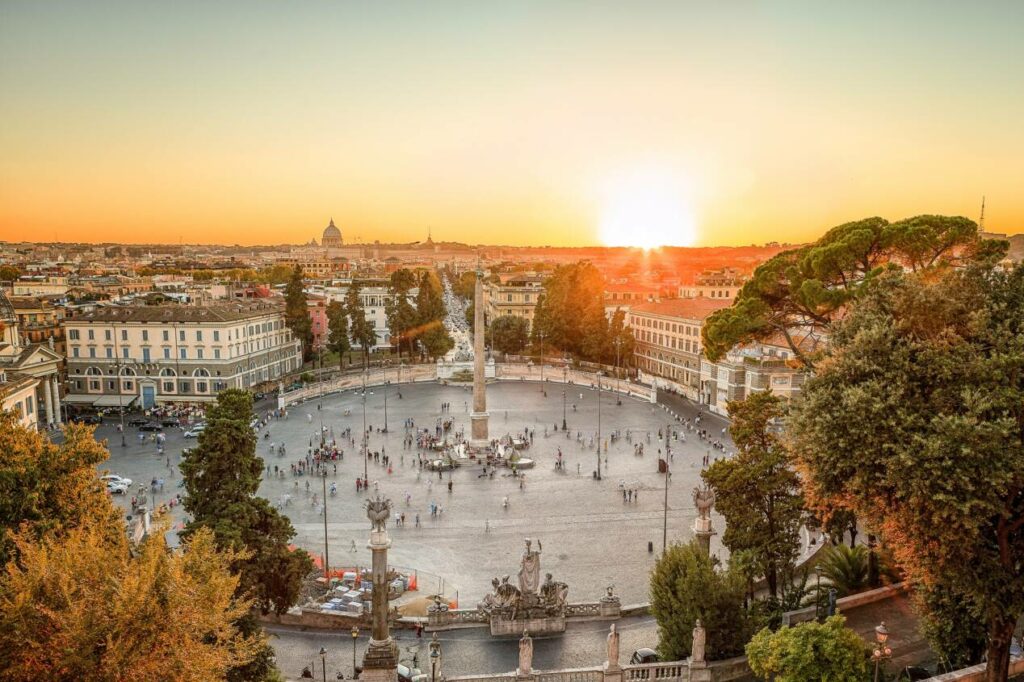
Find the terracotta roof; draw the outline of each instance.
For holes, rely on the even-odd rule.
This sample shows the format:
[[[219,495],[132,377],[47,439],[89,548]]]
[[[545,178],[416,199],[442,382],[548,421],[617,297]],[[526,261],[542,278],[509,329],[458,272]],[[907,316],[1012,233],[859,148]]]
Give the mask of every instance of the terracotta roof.
[[[115,321],[138,322],[227,322],[243,320],[277,312],[284,312],[284,302],[274,302],[249,300],[203,306],[168,305],[119,307],[115,306],[105,307],[75,317],[67,321],[72,324],[78,321],[99,321],[106,322]]]
[[[630,314],[648,314],[666,317],[673,317],[687,319],[702,320],[709,316],[716,311],[731,306],[731,301],[724,299],[701,298],[673,299],[657,302],[645,303],[630,307]]]

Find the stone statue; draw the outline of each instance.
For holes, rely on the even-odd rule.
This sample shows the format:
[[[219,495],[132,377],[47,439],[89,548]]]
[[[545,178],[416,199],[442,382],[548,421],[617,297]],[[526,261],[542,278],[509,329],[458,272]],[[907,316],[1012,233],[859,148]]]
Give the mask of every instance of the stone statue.
[[[367,500],[366,505],[367,516],[372,525],[372,530],[377,531],[385,531],[387,522],[390,516],[391,502],[386,498],[382,499],[378,494],[375,499]]]
[[[607,646],[607,666],[611,668],[617,668],[618,666],[620,651],[620,636],[616,629],[615,624],[612,624],[606,640]]]
[[[547,573],[545,581],[540,590],[540,595],[543,602],[551,609],[559,612],[563,611],[567,601],[568,587],[565,582],[554,581],[551,573]]]
[[[697,619],[692,634],[692,649],[691,658],[692,662],[699,663],[705,662],[706,633],[703,627],[700,619]]]
[[[529,675],[532,670],[533,642],[527,631],[524,631],[523,636],[520,641],[519,646],[519,663],[517,671],[517,675],[524,676]]]
[[[542,550],[541,542],[537,540],[537,551],[532,551],[531,546],[532,542],[528,537],[525,541],[526,547],[521,560],[521,567],[518,575],[520,592],[524,594],[535,594],[540,584],[540,554]]]
[[[693,497],[694,503],[697,508],[700,517],[706,519],[710,518],[710,512],[714,505],[716,500],[714,491],[709,486],[696,486],[693,491]]]

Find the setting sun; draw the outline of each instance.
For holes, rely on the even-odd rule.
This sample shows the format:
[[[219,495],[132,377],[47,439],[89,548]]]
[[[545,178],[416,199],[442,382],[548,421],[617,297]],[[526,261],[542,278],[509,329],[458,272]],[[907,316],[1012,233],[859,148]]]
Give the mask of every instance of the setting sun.
[[[686,189],[678,177],[665,171],[633,172],[610,183],[601,206],[600,225],[600,236],[602,243],[608,246],[634,246],[648,249],[666,245],[681,246],[692,246],[697,238],[694,215]]]

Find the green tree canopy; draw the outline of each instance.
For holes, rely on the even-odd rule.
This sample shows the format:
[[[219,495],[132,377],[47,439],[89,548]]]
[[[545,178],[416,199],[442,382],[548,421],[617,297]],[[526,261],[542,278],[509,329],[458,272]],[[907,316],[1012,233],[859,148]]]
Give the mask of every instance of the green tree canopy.
[[[671,545],[655,566],[650,579],[651,612],[658,624],[659,638],[658,653],[663,660],[680,660],[690,655],[692,648],[692,634],[696,621],[700,619],[706,631],[706,653],[708,660],[720,660],[740,654],[752,631],[751,621],[744,607],[744,578],[736,572],[720,570],[717,559],[707,556],[699,546],[692,543]]]
[[[604,310],[604,278],[599,271],[589,260],[557,267],[552,275],[544,282],[544,289],[536,306],[531,338],[532,342],[539,345],[543,333],[545,346],[569,352],[584,359],[599,362],[605,362],[614,355],[608,334],[609,326]]]
[[[186,491],[184,507],[192,517],[183,534],[188,537],[202,527],[211,529],[219,547],[247,553],[246,558],[237,560],[233,567],[241,573],[239,592],[253,597],[257,606],[265,613],[273,610],[281,614],[296,602],[303,578],[312,570],[312,562],[306,552],[289,550],[288,544],[295,533],[290,521],[275,510],[267,500],[257,495],[264,465],[263,460],[255,455],[256,438],[249,424],[252,416],[252,397],[247,391],[228,389],[220,393],[216,402],[208,411],[207,427],[199,436],[198,444],[181,465]]]
[[[808,622],[774,631],[766,628],[758,632],[745,647],[751,669],[759,677],[777,682],[868,682],[871,678],[867,647],[858,634],[845,626],[845,618],[840,615],[829,617],[824,623]]]
[[[301,342],[304,358],[308,360],[311,356],[313,339],[312,324],[307,305],[307,297],[304,290],[304,279],[301,266],[297,265],[292,272],[285,291],[285,324]]]
[[[345,308],[348,312],[349,320],[350,337],[353,343],[359,346],[364,352],[364,365],[368,365],[370,352],[376,344],[376,331],[366,316],[366,312],[361,299],[361,285],[354,279],[347,289],[345,299]]]
[[[923,215],[893,223],[874,217],[834,227],[813,244],[778,254],[761,265],[742,289],[731,307],[717,311],[709,317],[702,329],[702,340],[707,357],[715,362],[735,345],[778,335],[784,336],[797,357],[812,367],[813,359],[806,354],[800,340],[807,336],[821,337],[865,287],[889,266],[919,271],[985,260],[1005,251],[1006,243],[979,239],[976,225],[967,218]]]
[[[495,350],[509,354],[518,354],[526,347],[528,340],[528,323],[526,319],[510,315],[504,315],[497,318],[490,323],[489,330],[491,345]]]
[[[328,340],[327,345],[330,351],[338,355],[340,369],[344,368],[344,354],[351,351],[351,344],[349,334],[349,326],[348,313],[343,303],[336,300],[330,302],[326,310],[328,333]]]
[[[731,552],[748,551],[752,552],[767,582],[770,596],[778,597],[780,589],[785,589],[784,578],[791,575],[799,550],[799,532],[804,513],[799,477],[789,465],[788,455],[774,424],[782,415],[782,400],[769,392],[756,392],[744,401],[731,401],[726,405],[732,421],[730,429],[738,451],[734,458],[718,460],[701,474],[716,495],[716,506],[727,522],[722,542]]]
[[[433,270],[423,271],[419,281],[419,287],[416,302],[416,323],[423,328],[431,322],[443,320],[446,312],[443,297],[443,289],[437,274]]]
[[[425,328],[420,332],[419,340],[425,352],[432,360],[443,356],[451,350],[454,346],[454,341],[449,334],[447,330],[441,322],[436,320],[427,324]]]
[[[988,629],[989,680],[1006,679],[1009,638],[1024,609],[1024,268],[1005,271],[984,264],[947,273],[939,278],[892,273],[875,281],[837,326],[826,358],[795,404],[790,422],[794,452],[813,503],[848,507],[884,536],[899,565],[916,584],[941,585],[953,592]]]

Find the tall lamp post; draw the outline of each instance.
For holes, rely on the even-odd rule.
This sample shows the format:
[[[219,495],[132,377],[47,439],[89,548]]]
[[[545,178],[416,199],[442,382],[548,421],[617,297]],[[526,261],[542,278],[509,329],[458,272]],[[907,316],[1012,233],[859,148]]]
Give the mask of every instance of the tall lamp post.
[[[117,329],[114,327],[113,332],[115,347],[114,351],[115,355],[115,368],[117,388],[120,421],[121,443],[121,447],[126,447],[124,412],[122,387],[120,369],[120,351],[118,347]]]
[[[568,367],[567,362],[563,367],[563,385],[564,387],[562,392],[563,402],[563,410],[562,429],[564,432],[567,428],[566,415],[566,401],[568,381],[567,377]]]
[[[596,375],[598,384],[598,394],[597,405],[598,409],[597,414],[597,465],[596,480],[602,480],[601,467],[601,384],[602,374],[599,370]]]
[[[543,330],[539,330],[540,346],[540,356],[539,360],[540,364],[541,386],[541,392],[544,393],[544,334]]]
[[[358,679],[358,674],[356,654],[356,645],[359,634],[359,629],[357,626],[353,626],[351,630],[352,644],[352,655],[353,675],[353,679]]]
[[[616,404],[621,406],[621,395],[620,372],[619,368],[620,358],[621,339],[617,336],[614,341],[614,343],[616,350],[616,362],[615,366],[616,382]]]
[[[437,633],[435,632],[429,645],[429,654],[431,665],[431,682],[436,682],[439,662],[441,654],[441,645],[437,637]]]
[[[880,676],[880,670],[885,660],[891,659],[892,655],[892,650],[887,644],[889,633],[883,620],[880,625],[875,628],[877,646],[872,653],[871,660],[875,663],[874,682],[879,682]]]
[[[362,457],[364,465],[364,481],[368,481],[368,467],[367,463],[368,447],[368,442],[366,420],[367,384],[367,369],[364,368],[363,382],[362,399],[363,424],[362,431]]]
[[[671,425],[670,423],[666,425],[665,456],[665,478],[664,491],[663,514],[663,548],[662,557],[667,550],[667,521],[668,499],[668,491],[670,475],[670,468],[669,464],[670,458],[670,437]]]
[[[323,489],[323,506],[324,528],[324,542],[325,546],[324,559],[324,573],[327,584],[328,590],[330,590],[329,560],[329,550],[327,520],[327,496],[326,481],[327,475],[326,466],[324,462],[324,451],[321,449],[321,463],[323,464],[321,474]]]
[[[387,378],[387,368],[389,364],[389,360],[383,360],[382,362],[384,402],[384,425],[383,432],[388,433],[388,417],[387,406],[388,388],[389,382]]]
[[[327,651],[325,647],[321,647],[319,651],[322,663],[322,682],[326,682],[326,655]]]

